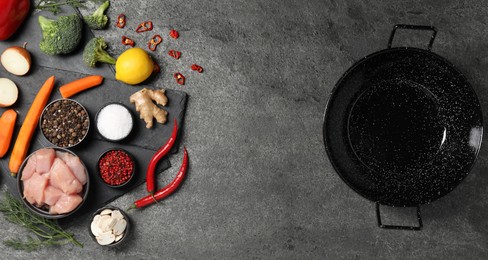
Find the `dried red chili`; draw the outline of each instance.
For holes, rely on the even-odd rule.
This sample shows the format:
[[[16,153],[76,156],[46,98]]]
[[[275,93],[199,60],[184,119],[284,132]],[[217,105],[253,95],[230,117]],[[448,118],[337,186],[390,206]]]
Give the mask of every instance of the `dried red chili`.
[[[201,73],[203,72],[203,68],[200,66],[196,64],[192,64],[194,65],[191,65],[191,69],[194,71],[196,71],[200,73]]]
[[[153,65],[154,65],[153,69],[153,73],[159,73],[160,71],[160,67],[157,62],[153,61]]]
[[[179,32],[173,29],[172,31],[171,29],[169,34],[170,36],[171,37],[175,39],[177,39],[179,36]]]
[[[185,83],[185,78],[181,73],[177,72],[178,73],[174,73],[174,78],[175,78],[177,83],[181,85],[184,85]]]
[[[126,18],[125,14],[119,14],[117,18],[116,26],[120,28],[124,28],[126,24]]]
[[[98,163],[98,167],[100,175],[104,182],[110,185],[114,186],[118,186],[123,184],[129,181],[134,171],[135,164],[132,158],[125,151],[119,150],[112,150],[105,153],[100,159]]]
[[[148,47],[151,51],[155,51],[157,47],[162,41],[162,37],[160,35],[156,34],[157,35],[154,35],[148,43]]]
[[[153,23],[150,21],[147,21],[140,23],[135,31],[139,33],[143,32],[150,31],[153,29]]]
[[[136,208],[140,209],[147,206],[157,202],[167,197],[173,193],[180,186],[186,175],[188,167],[188,153],[185,147],[184,149],[184,155],[182,164],[176,176],[168,185],[163,188],[159,190],[153,195],[148,195],[136,201],[130,208]]]
[[[179,59],[181,56],[181,52],[174,50],[170,50],[168,53],[169,55],[176,59]]]
[[[135,43],[133,40],[125,36],[122,36],[122,44],[124,45],[128,45],[134,47]]]
[[[176,118],[174,120],[174,124],[171,136],[170,137],[167,141],[153,156],[150,161],[146,174],[146,182],[147,190],[150,194],[154,194],[155,188],[155,170],[158,163],[165,155],[167,155],[173,146],[177,137],[178,128]]]

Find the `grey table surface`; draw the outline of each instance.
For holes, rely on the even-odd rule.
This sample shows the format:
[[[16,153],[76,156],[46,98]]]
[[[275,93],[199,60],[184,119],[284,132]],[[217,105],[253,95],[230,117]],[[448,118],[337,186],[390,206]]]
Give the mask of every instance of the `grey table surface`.
[[[465,74],[478,95],[485,115],[488,110],[488,5],[482,1],[351,1],[320,0],[246,1],[136,1],[113,1],[108,13],[112,20],[110,28],[93,34],[103,36],[111,45],[110,53],[119,53],[125,48],[119,44],[122,33],[133,37],[143,45],[144,37],[132,31],[139,21],[152,20],[165,38],[156,55],[163,68],[161,76],[154,81],[156,86],[187,91],[189,95],[182,142],[188,149],[191,163],[188,177],[179,191],[159,205],[130,213],[134,226],[130,240],[120,248],[103,248],[94,243],[87,232],[88,220],[69,228],[84,245],[84,249],[68,245],[28,253],[11,250],[0,243],[1,259],[33,258],[38,259],[110,259],[306,259],[488,259],[488,147],[484,145],[471,173],[452,193],[422,208],[424,227],[421,231],[384,230],[377,227],[374,205],[350,189],[334,171],[325,153],[322,135],[324,108],[333,87],[342,74],[357,60],[371,53],[385,48],[392,26],[398,23],[435,25],[439,32],[432,50],[449,60]],[[27,234],[23,229],[2,220],[0,224],[2,240]],[[424,35],[412,34],[397,39],[394,44],[423,47],[428,43]],[[123,208],[146,193],[142,186],[111,203]],[[412,211],[384,209],[393,222],[411,220]],[[119,12],[127,14],[129,30],[121,30],[112,25]],[[171,74],[177,70],[188,75],[185,87],[175,84]],[[180,49],[184,54],[179,61],[172,60],[162,51],[170,48]],[[178,167],[172,167],[159,177],[158,183],[168,182],[176,173]],[[205,68],[205,74],[191,73],[188,66],[196,62]],[[181,38],[172,42],[166,34],[172,27],[180,31]],[[173,165],[180,165],[182,152],[169,157]],[[79,9],[83,14],[95,9],[90,3],[87,9]]]

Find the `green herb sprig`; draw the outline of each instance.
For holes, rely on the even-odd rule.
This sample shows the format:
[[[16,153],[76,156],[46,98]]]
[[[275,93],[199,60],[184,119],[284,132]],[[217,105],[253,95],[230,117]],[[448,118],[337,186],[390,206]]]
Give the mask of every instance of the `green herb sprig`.
[[[7,192],[4,192],[5,196],[4,200],[0,204],[0,210],[8,221],[21,226],[39,236],[36,238],[29,236],[25,240],[17,238],[4,241],[4,245],[18,250],[33,251],[42,247],[71,243],[76,246],[83,247],[83,245],[75,239],[73,234],[65,231],[53,220],[43,218],[32,213],[25,207],[21,201],[15,198]]]
[[[35,9],[47,11],[51,12],[55,14],[56,14],[60,12],[60,7],[64,5],[69,5],[76,8],[80,7],[84,7],[86,0],[39,0],[35,6]]]

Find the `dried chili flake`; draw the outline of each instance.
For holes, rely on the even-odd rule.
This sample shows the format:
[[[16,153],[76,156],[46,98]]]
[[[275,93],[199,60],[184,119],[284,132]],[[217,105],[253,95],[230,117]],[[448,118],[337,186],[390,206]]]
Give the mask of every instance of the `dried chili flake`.
[[[168,53],[170,56],[176,59],[179,59],[181,56],[181,52],[174,50],[170,50]]]
[[[125,36],[122,36],[122,44],[124,45],[128,45],[134,47],[135,43],[133,40]]]
[[[184,85],[185,83],[185,78],[181,73],[177,72],[178,73],[174,73],[174,78],[175,78],[177,83],[181,85]]]
[[[157,35],[154,35],[148,43],[148,47],[151,51],[155,51],[157,47],[157,45],[159,45],[162,41],[162,37],[160,35],[156,34]]]
[[[126,18],[125,14],[119,14],[117,18],[116,26],[119,28],[124,28],[126,24]]]
[[[191,67],[191,68],[193,71],[197,71],[197,72],[201,73],[203,72],[203,68],[200,66],[196,64],[192,64]]]
[[[172,31],[171,29],[169,34],[170,36],[171,37],[175,39],[177,39],[179,36],[179,32],[173,29]]]
[[[137,26],[136,32],[140,33],[142,32],[151,31],[153,29],[153,25],[152,21],[145,21],[141,23]]]

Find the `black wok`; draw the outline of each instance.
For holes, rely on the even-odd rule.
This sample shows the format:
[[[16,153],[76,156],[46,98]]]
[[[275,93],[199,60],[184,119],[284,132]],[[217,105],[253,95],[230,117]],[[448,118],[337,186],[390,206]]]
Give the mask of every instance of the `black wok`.
[[[422,227],[419,205],[429,203],[449,193],[469,174],[480,149],[483,130],[481,106],[475,92],[463,74],[444,58],[430,51],[436,35],[436,28],[427,26],[396,25],[391,34],[387,49],[371,54],[355,63],[338,81],[329,99],[325,112],[323,132],[326,151],[333,166],[341,178],[355,191],[369,200],[376,202],[379,225],[387,228],[418,229]],[[391,206],[404,207],[416,206],[420,226],[382,226],[379,211],[379,204]],[[427,50],[409,47],[390,48],[396,29],[431,30],[433,33]]]

